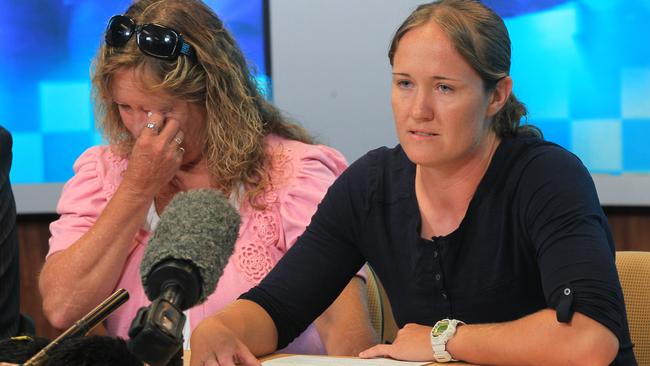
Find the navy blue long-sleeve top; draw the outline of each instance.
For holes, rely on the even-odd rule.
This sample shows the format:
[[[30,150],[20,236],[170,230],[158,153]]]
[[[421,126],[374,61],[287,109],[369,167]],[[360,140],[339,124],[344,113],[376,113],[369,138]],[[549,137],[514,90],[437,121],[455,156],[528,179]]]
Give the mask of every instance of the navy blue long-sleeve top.
[[[457,229],[448,235],[426,239],[420,237],[421,219],[415,193],[415,165],[409,161],[401,146],[373,150],[350,166],[330,188],[304,234],[262,283],[240,297],[257,302],[272,316],[278,330],[278,348],[284,347],[331,304],[352,277],[367,260],[385,286],[398,327],[412,323],[432,325],[442,318],[454,318],[470,323],[489,323],[511,321],[546,308],[557,309],[558,321],[568,321],[575,310],[603,324],[617,336],[621,346],[614,365],[635,365],[627,322],[623,297],[615,266],[615,249],[607,220],[602,210],[590,175],[577,157],[559,146],[530,136],[502,139],[470,203],[465,216]]]

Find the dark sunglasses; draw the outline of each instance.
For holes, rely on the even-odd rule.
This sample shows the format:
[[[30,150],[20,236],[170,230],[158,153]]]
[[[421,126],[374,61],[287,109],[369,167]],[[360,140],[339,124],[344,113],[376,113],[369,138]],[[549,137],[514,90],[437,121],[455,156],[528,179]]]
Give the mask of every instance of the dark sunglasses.
[[[181,54],[185,55],[196,62],[196,57],[194,49],[187,43],[183,39],[182,35],[174,30],[165,26],[154,24],[149,24],[137,25],[133,19],[128,16],[122,15],[116,15],[110,18],[105,34],[105,40],[106,44],[112,47],[123,47],[135,32],[137,45],[142,52],[153,57],[166,60],[174,60]]]

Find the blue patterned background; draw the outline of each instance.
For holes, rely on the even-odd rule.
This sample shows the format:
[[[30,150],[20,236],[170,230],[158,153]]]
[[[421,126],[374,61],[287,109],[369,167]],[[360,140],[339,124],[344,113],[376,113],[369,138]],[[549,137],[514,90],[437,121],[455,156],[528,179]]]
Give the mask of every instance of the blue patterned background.
[[[650,33],[650,0],[488,0],[484,1],[505,18],[513,43],[512,73],[517,96],[527,104],[530,113],[529,122],[541,127],[547,139],[558,143],[576,153],[593,173],[650,173],[650,143],[645,142],[650,136],[650,49],[647,38]],[[0,39],[5,41],[0,50],[0,124],[8,128],[14,136],[14,161],[11,178],[13,184],[63,182],[71,176],[74,159],[87,147],[102,142],[95,130],[90,99],[89,66],[109,16],[124,11],[130,0],[95,1],[85,0],[1,0],[0,13],[7,14],[0,25]],[[216,0],[208,2],[223,19],[259,72],[259,79],[268,92],[270,83],[266,72],[262,0]]]
[[[550,0],[487,0],[487,4],[504,17],[512,39],[512,72],[515,94],[529,107],[529,122],[540,127],[548,140],[554,141],[577,154],[593,173],[650,173],[650,167],[650,87],[650,47],[647,39],[650,34],[650,0],[584,0],[572,1]]]
[[[0,0],[0,13],[5,15],[0,23],[0,37],[5,43],[0,49],[0,124],[11,130],[14,140],[11,180],[13,184],[25,184],[63,182],[71,178],[73,161],[88,147],[103,142],[94,127],[94,119],[90,97],[90,63],[101,41],[107,21],[112,15],[121,13],[131,4],[130,0],[93,1],[87,0]],[[263,0],[214,0],[205,2],[214,9],[234,35],[257,72],[257,77],[263,89],[268,92],[270,83],[266,73]]]

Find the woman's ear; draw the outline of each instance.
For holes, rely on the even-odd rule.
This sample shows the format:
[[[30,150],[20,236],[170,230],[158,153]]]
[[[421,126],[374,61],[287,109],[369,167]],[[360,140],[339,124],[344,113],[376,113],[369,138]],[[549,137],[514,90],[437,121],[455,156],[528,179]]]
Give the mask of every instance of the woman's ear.
[[[498,113],[502,108],[508,100],[512,92],[513,81],[510,76],[506,76],[499,80],[494,89],[490,93],[489,99],[490,98],[487,110],[487,116],[492,117]]]

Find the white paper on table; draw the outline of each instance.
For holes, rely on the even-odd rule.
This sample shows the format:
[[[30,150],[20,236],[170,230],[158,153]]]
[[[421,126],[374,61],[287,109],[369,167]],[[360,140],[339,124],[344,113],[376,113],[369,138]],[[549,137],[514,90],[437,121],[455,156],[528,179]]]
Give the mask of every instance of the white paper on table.
[[[300,355],[294,355],[292,356],[280,357],[262,362],[262,366],[417,366],[430,364],[432,362],[416,362],[400,361],[387,358],[377,358],[367,359],[336,357],[316,356]]]

